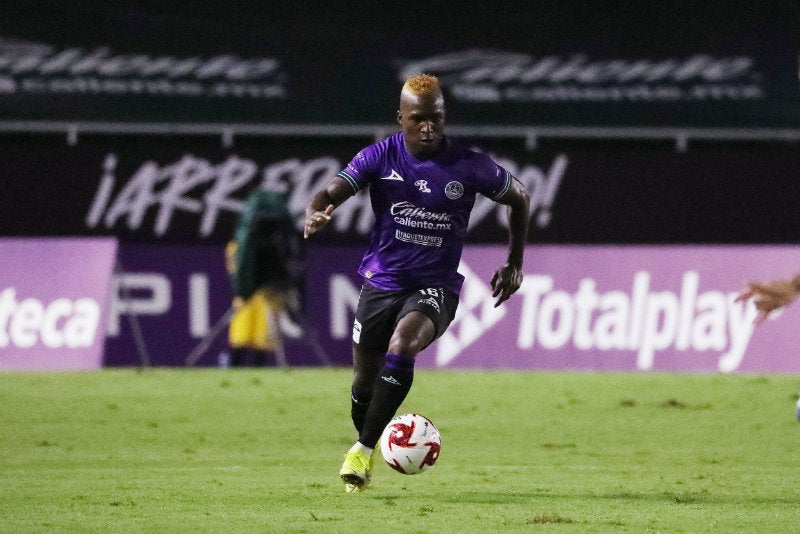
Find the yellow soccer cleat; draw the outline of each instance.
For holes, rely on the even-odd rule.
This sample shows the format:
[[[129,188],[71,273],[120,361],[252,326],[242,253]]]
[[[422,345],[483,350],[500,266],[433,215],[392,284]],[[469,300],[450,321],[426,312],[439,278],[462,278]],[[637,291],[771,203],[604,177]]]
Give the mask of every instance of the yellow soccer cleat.
[[[376,464],[377,459],[380,455],[378,446],[375,447],[368,460],[362,450],[349,452],[345,456],[345,461],[340,471],[340,475],[345,482],[345,491],[348,493],[356,493],[361,492],[368,487],[371,480],[372,473]]]
[[[339,472],[340,476],[345,483],[347,492],[355,492],[355,489],[349,490],[347,486],[351,485],[361,490],[369,484],[370,474],[371,471],[370,460],[360,449],[346,453],[344,462]]]

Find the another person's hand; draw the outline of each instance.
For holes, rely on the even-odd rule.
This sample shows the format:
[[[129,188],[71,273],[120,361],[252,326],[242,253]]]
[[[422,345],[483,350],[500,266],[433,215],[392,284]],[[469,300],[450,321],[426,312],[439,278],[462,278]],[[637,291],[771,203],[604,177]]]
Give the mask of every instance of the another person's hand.
[[[324,211],[317,211],[307,210],[306,213],[304,228],[304,238],[308,238],[312,234],[325,227],[331,219],[331,215],[335,208],[334,204],[329,204]]]
[[[773,311],[786,306],[792,302],[797,298],[799,292],[795,279],[781,279],[777,280],[758,282],[749,282],[746,288],[741,291],[736,299],[737,302],[752,299],[758,311],[758,315],[755,321],[756,324],[763,322]]]
[[[523,278],[523,274],[521,268],[507,263],[500,268],[496,270],[491,280],[491,285],[493,290],[492,297],[498,297],[494,307],[496,307],[509,298],[512,294],[518,290],[521,285]]]

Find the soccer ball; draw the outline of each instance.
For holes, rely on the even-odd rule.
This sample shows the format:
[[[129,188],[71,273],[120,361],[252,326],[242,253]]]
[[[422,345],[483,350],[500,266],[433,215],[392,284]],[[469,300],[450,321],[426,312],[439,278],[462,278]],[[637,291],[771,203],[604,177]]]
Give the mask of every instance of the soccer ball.
[[[416,474],[433,467],[439,456],[441,445],[441,440],[439,432],[430,420],[420,414],[403,414],[391,420],[382,433],[380,440],[380,448],[382,456],[389,466],[403,474]]]

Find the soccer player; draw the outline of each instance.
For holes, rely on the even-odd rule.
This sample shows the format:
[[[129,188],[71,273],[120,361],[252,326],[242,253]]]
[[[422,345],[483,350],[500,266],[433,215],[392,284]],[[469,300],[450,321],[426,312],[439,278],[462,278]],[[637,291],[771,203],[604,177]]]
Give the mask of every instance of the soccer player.
[[[785,307],[792,303],[800,294],[800,274],[790,278],[786,278],[762,281],[758,282],[749,282],[746,288],[741,291],[735,301],[745,301],[751,298],[758,311],[755,323],[759,324],[765,320],[772,312]]]
[[[506,262],[494,272],[491,282],[496,307],[509,298],[522,284],[522,267],[529,220],[529,193],[515,177],[484,154],[463,147],[444,136],[445,104],[438,78],[424,74],[409,77],[402,88],[396,119],[401,131],[361,150],[341,172],[313,197],[305,212],[305,238],[328,225],[337,206],[368,186],[376,221],[369,246],[358,270],[363,279],[353,330],[353,357],[354,373],[351,392],[351,414],[359,439],[347,453],[340,474],[347,492],[360,492],[369,484],[380,435],[409,392],[414,374],[415,356],[443,333],[454,317],[463,277],[457,272],[470,214],[478,193],[509,207],[509,249]]]

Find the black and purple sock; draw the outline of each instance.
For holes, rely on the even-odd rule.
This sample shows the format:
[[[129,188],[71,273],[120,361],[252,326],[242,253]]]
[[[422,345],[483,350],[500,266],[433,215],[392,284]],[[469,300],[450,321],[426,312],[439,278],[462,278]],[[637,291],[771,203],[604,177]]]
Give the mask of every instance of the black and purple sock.
[[[393,417],[410,390],[413,381],[415,357],[387,353],[385,365],[377,380],[373,393],[373,397],[365,416],[363,428],[359,436],[359,442],[368,447],[375,447],[384,428]]]

